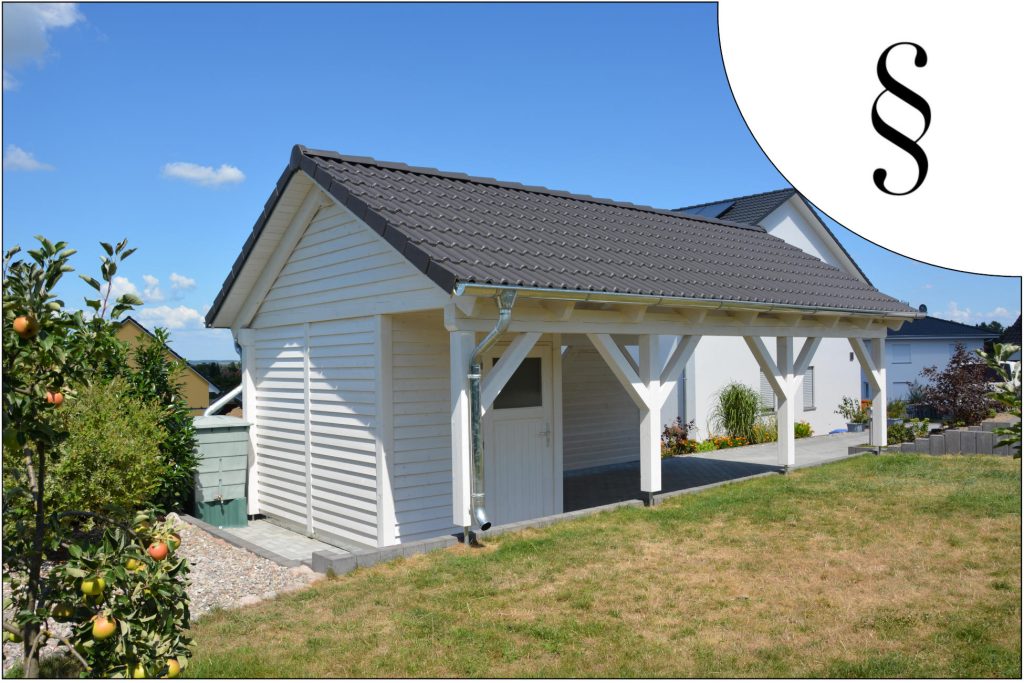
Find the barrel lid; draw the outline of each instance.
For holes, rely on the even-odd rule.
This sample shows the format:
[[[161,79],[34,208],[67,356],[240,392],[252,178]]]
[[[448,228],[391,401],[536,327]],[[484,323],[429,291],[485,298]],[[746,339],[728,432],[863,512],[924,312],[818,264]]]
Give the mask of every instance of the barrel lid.
[[[238,428],[247,427],[251,424],[240,417],[221,415],[214,415],[212,416],[198,416],[193,418],[194,426],[197,429],[232,428]]]

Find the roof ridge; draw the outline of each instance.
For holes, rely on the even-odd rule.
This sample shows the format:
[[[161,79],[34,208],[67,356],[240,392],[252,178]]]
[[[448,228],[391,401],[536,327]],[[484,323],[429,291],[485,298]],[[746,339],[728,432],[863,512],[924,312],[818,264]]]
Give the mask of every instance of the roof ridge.
[[[502,181],[491,177],[475,176],[459,172],[443,171],[433,167],[418,167],[399,162],[391,162],[378,160],[372,157],[347,155],[333,151],[308,148],[302,145],[296,145],[296,149],[302,154],[309,157],[318,157],[351,163],[372,166],[405,172],[427,175],[533,193],[644,212],[675,218],[682,217],[715,225],[722,225],[757,232],[766,232],[761,226],[708,217],[687,215],[681,216],[678,210],[663,209],[652,206],[553,189],[542,186],[531,186],[511,181]]]
[[[749,199],[782,192],[787,191],[791,191],[798,195],[798,191],[792,187],[778,189],[745,195],[730,198],[726,198],[690,205],[673,210],[676,211],[682,211],[686,209],[708,206],[715,204],[729,202],[736,202],[745,199]]]

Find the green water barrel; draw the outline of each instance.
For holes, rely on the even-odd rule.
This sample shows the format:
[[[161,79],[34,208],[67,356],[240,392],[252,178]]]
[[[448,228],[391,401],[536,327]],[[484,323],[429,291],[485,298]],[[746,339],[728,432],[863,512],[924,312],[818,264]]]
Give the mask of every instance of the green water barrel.
[[[246,485],[248,468],[248,434],[249,424],[240,418],[228,416],[201,416],[194,419],[198,455],[199,459],[195,482],[195,516],[212,525],[224,528],[247,527]]]

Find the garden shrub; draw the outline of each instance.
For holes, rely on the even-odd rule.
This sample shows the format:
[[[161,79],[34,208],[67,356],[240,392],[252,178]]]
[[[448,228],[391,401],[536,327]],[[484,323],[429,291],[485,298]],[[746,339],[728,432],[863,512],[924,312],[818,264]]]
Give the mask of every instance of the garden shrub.
[[[153,402],[162,407],[161,424],[167,435],[160,443],[162,476],[151,500],[152,504],[165,511],[182,511],[187,509],[193,497],[195,471],[198,464],[193,417],[182,394],[183,385],[180,378],[186,363],[169,357],[166,351],[169,340],[168,331],[156,327],[152,337],[147,339],[133,351],[134,369],[126,369],[125,375],[136,396],[145,401]]]
[[[1018,419],[1008,427],[997,427],[993,432],[1002,438],[995,446],[1005,445],[1015,449],[1014,458],[1021,458],[1021,443],[1022,433],[1021,428],[1022,406],[1021,379],[1021,361],[1014,362],[1010,360],[1015,354],[1019,354],[1021,349],[1020,345],[995,343],[991,354],[980,350],[976,351],[989,368],[998,376],[999,380],[994,389],[988,396],[1005,411]]]
[[[161,457],[160,446],[168,434],[161,425],[164,413],[157,404],[133,396],[123,379],[116,379],[83,387],[60,408],[60,420],[68,436],[59,449],[59,454],[49,471],[48,506],[53,513],[74,510],[96,510],[114,507],[131,509],[150,499],[165,478],[166,468]]]
[[[769,443],[778,441],[778,429],[777,420],[775,415],[759,417],[753,425],[749,441],[753,444]]]
[[[967,425],[977,424],[987,416],[989,408],[988,383],[986,379],[986,365],[978,359],[971,356],[962,344],[957,344],[947,366],[940,371],[937,366],[926,367],[920,374],[930,381],[924,388],[924,394],[927,402],[935,408],[943,419],[951,423],[961,422]]]
[[[718,394],[716,405],[712,412],[711,418],[716,431],[724,432],[727,436],[743,438],[745,442],[750,442],[753,437],[753,431],[761,409],[760,394],[754,389],[737,382],[732,382],[721,389]]]
[[[917,435],[913,426],[903,423],[888,425],[887,432],[887,445],[897,445],[901,443],[914,441]]]
[[[662,458],[676,455],[693,453],[696,448],[696,442],[691,438],[696,432],[695,421],[682,422],[682,418],[677,417],[672,424],[665,427],[662,434]]]
[[[906,418],[907,401],[900,399],[894,399],[887,404],[887,414],[888,418],[897,419]]]
[[[699,442],[695,445],[695,452],[708,452],[716,450],[717,448],[714,442],[711,439]]]
[[[813,435],[813,430],[808,422],[803,421],[795,422],[794,432],[797,439],[809,437]]]

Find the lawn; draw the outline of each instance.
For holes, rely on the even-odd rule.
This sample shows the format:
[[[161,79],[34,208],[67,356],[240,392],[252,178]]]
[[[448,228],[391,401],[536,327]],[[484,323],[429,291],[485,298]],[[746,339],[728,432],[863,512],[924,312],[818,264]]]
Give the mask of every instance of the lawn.
[[[673,499],[653,509],[631,508],[488,540],[483,549],[452,548],[322,581],[310,589],[249,608],[211,613],[194,625],[195,657],[186,673],[198,677],[620,676],[639,677],[1021,677],[1021,462],[1004,457],[866,456],[777,477],[762,478]]]

